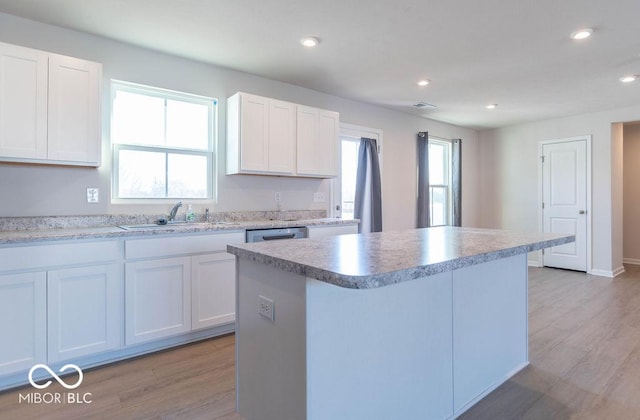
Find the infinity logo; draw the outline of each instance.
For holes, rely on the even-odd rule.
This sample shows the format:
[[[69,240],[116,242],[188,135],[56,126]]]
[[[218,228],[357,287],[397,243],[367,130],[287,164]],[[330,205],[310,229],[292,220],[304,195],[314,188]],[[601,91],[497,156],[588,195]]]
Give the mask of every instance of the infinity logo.
[[[78,380],[75,384],[69,385],[64,382],[50,367],[44,364],[35,364],[30,370],[28,375],[29,381],[34,388],[41,389],[45,389],[51,385],[52,381],[50,380],[45,383],[41,385],[37,384],[33,379],[33,374],[36,369],[41,368],[45,370],[62,386],[67,389],[74,389],[80,386],[83,380],[83,372],[77,365],[73,364],[68,364],[63,366],[58,372],[62,373],[70,368],[75,370],[79,376]]]

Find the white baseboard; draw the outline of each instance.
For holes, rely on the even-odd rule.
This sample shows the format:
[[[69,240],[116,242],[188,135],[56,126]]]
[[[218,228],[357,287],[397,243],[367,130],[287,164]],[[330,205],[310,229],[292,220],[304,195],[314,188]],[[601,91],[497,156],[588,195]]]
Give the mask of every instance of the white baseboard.
[[[623,261],[624,264],[636,265],[640,265],[640,259],[624,258]]]
[[[599,276],[604,277],[613,278],[614,276],[613,272],[609,270],[592,269],[592,270],[588,273],[595,276]]]
[[[619,267],[613,271],[613,277],[617,277],[619,275],[624,273],[625,271],[625,270],[624,266],[621,266]]]
[[[612,271],[608,270],[605,270],[593,269],[588,273],[595,276],[598,276],[610,278],[614,278],[619,275],[625,272],[624,266],[621,266]]]

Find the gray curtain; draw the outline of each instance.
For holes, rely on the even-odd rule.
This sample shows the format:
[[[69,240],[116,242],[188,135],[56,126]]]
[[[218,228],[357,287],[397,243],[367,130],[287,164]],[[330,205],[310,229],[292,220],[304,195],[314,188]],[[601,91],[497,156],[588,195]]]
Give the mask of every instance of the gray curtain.
[[[417,228],[425,228],[430,226],[430,211],[429,170],[429,163],[428,132],[419,132],[417,136],[418,177],[417,206]]]
[[[461,139],[454,139],[452,143],[452,195],[453,217],[452,226],[461,226],[462,215],[461,211],[462,173],[461,171],[462,163]]]
[[[378,232],[382,231],[382,211],[381,188],[380,172],[377,143],[375,139],[361,138],[360,145],[358,151],[358,163],[356,181],[354,212],[354,218],[360,219],[359,228],[359,233]]]

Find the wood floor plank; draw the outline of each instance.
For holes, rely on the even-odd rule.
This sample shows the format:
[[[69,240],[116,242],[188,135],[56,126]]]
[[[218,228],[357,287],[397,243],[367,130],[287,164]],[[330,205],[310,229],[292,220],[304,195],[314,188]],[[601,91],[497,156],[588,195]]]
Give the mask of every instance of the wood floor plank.
[[[574,272],[544,268],[529,269],[529,326],[530,340],[529,347],[530,365],[494,391],[460,417],[462,419],[522,419],[541,420],[554,419],[617,420],[640,419],[640,286],[640,268],[633,267],[616,279],[602,278]],[[513,384],[522,385],[521,390]]]

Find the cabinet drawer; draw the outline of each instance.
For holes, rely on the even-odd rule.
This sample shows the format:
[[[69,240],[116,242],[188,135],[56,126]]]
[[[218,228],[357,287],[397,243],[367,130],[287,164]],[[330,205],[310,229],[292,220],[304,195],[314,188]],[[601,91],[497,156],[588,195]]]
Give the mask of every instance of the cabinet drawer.
[[[113,261],[119,258],[118,241],[104,241],[100,242],[87,242],[59,243],[43,245],[6,248],[0,248],[0,270],[7,271],[27,269],[31,270],[35,269],[69,265],[79,265],[89,263],[97,263]]]
[[[350,225],[328,226],[308,226],[308,238],[314,239],[347,234],[358,234],[358,225],[354,223],[355,224]]]
[[[224,233],[208,235],[198,235],[178,236],[148,239],[139,239],[127,240],[125,243],[125,259],[149,258],[200,253],[226,251],[227,244],[235,244],[244,242],[244,232],[235,232],[233,233]]]

